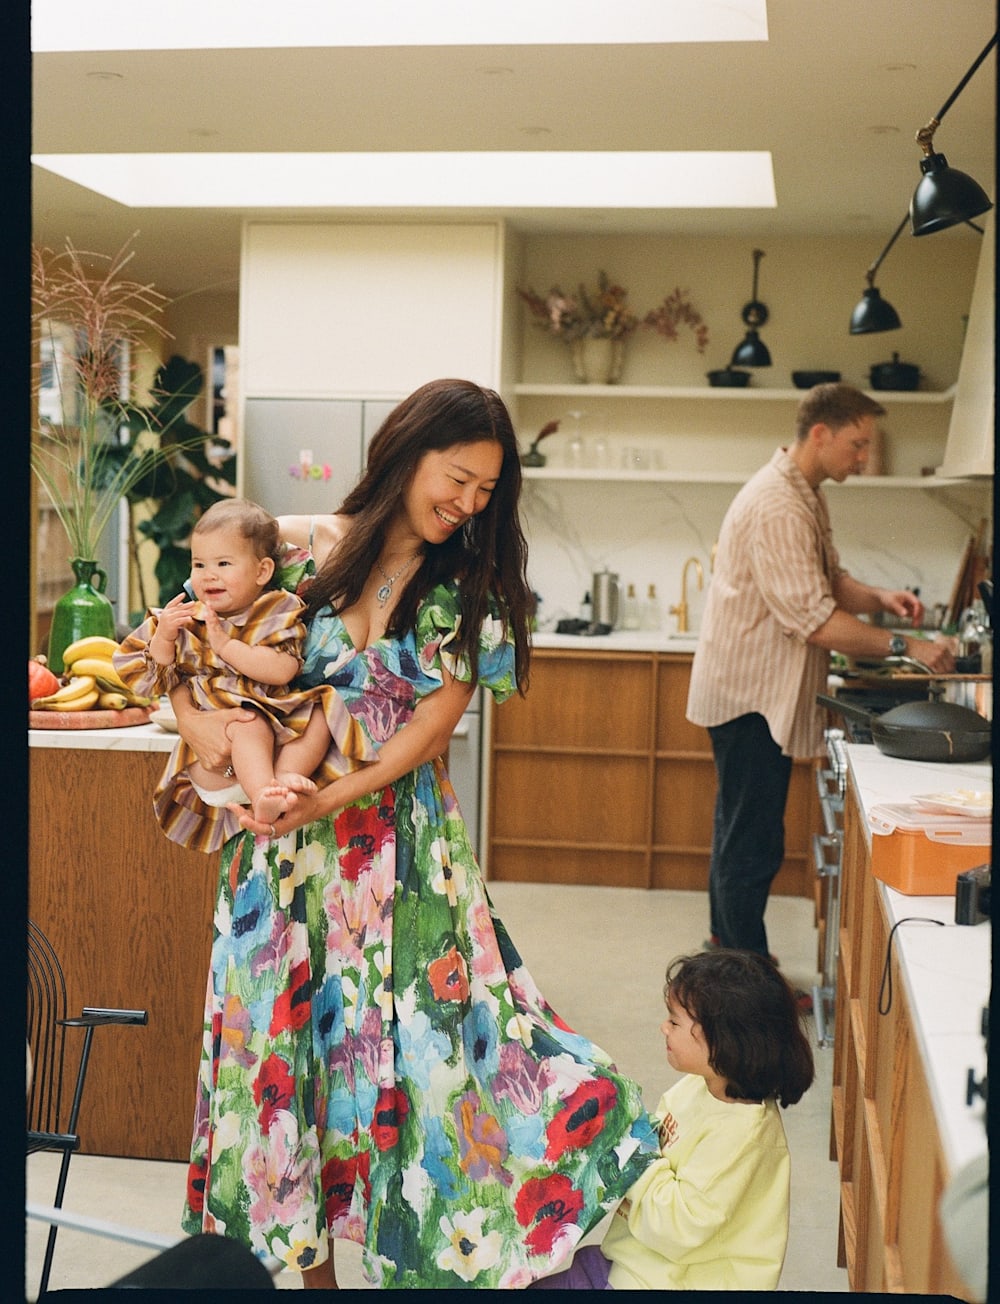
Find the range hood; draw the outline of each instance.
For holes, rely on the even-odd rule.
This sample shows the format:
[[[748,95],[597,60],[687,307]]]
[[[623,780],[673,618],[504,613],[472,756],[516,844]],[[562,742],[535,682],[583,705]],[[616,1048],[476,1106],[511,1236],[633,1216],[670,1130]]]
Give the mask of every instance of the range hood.
[[[943,464],[936,469],[936,475],[943,477],[965,477],[992,476],[994,472],[995,382],[995,245],[993,213],[989,212],[984,222],[985,229],[969,315]]]

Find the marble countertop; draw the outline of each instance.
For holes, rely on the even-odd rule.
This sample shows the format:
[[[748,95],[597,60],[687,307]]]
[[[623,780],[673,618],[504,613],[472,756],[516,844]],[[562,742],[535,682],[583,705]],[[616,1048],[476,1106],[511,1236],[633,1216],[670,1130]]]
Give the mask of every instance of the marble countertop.
[[[133,752],[170,752],[177,739],[177,734],[165,731],[155,722],[118,728],[92,729],[29,729],[29,747],[55,749],[114,750]]]
[[[609,634],[593,636],[537,632],[532,635],[532,646],[537,649],[565,649],[586,651],[659,652],[693,653],[697,645],[697,634],[677,635],[668,630],[648,631],[616,630]]]
[[[879,884],[891,928],[898,923],[893,941],[939,1127],[945,1161],[952,1175],[986,1150],[985,1104],[978,1095],[971,1106],[966,1104],[967,1071],[972,1070],[978,1083],[986,1076],[986,1048],[981,1026],[982,1012],[989,1002],[991,982],[991,924],[956,925],[954,896],[916,897]],[[988,763],[961,765],[905,761],[886,757],[873,745],[850,744],[846,747],[851,784],[865,815],[875,804],[906,802],[919,793],[992,789],[992,766]]]

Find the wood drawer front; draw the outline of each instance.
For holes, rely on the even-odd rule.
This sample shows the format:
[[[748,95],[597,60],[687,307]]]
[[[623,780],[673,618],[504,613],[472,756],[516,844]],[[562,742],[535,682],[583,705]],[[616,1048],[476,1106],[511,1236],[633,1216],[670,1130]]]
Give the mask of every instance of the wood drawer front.
[[[645,846],[648,839],[647,815],[648,762],[642,758],[524,753],[514,756],[501,752],[494,757],[493,808],[493,836],[495,840],[525,839],[537,842],[562,841]]]
[[[707,729],[686,719],[686,709],[691,670],[691,658],[675,658],[664,657],[659,660],[657,688],[657,724],[655,744],[657,751],[694,752],[711,756],[711,742]]]
[[[494,740],[498,746],[568,747],[606,751],[649,750],[653,712],[653,663],[650,657],[632,658],[624,654],[587,655],[574,653],[555,656],[541,651],[533,654],[530,685],[525,698],[511,698],[494,713]]]
[[[490,880],[572,885],[593,885],[638,888],[647,888],[647,859],[644,853],[617,849],[597,850],[575,847],[512,845],[495,842],[491,853]]]

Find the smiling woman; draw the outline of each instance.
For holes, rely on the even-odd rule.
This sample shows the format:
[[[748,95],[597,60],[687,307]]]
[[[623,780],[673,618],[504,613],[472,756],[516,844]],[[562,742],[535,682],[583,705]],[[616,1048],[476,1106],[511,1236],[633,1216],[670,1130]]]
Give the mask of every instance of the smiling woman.
[[[332,1288],[334,1238],[362,1243],[367,1280],[383,1287],[520,1287],[558,1266],[651,1161],[656,1149],[637,1085],[619,1073],[607,1053],[570,1028],[549,1008],[492,908],[442,754],[477,685],[501,702],[527,686],[529,599],[525,543],[519,520],[520,464],[509,413],[497,393],[468,381],[447,379],[426,383],[391,411],[371,441],[365,473],[333,516],[282,518],[285,539],[315,554],[316,572],[304,587],[308,627],[300,684],[334,691],[368,750],[315,792],[298,792],[272,824],[231,806],[246,831],[223,848],[184,1229],[225,1233],[303,1273],[306,1287]],[[180,732],[224,769],[226,711],[213,734],[197,734],[184,694],[173,694]]]

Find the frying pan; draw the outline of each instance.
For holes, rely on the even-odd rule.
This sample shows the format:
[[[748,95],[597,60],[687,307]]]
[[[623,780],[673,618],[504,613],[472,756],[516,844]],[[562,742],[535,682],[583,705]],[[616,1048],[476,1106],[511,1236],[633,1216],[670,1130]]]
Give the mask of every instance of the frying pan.
[[[916,700],[903,703],[881,714],[855,706],[837,706],[846,714],[865,723],[870,730],[874,744],[883,754],[900,759],[934,762],[973,762],[983,760],[989,755],[991,747],[991,723],[972,709],[953,703],[937,701]]]

